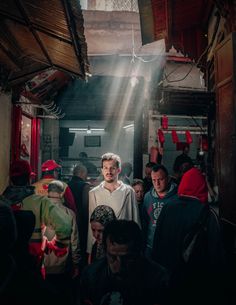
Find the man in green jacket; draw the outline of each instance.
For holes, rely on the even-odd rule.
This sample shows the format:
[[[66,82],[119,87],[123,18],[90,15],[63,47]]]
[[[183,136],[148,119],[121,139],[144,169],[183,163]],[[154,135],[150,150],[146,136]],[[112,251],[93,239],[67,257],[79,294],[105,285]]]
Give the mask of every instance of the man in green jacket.
[[[34,193],[34,187],[30,185],[31,168],[29,163],[24,160],[17,160],[12,163],[10,173],[11,185],[7,187],[3,194],[10,202],[13,210],[29,210],[34,213],[36,221],[34,231],[31,237],[29,245],[29,253],[34,256],[39,264],[42,262],[43,253],[42,248],[47,248],[58,256],[62,256],[66,254],[68,250],[68,244],[69,244],[72,227],[72,217],[66,213],[50,201],[47,197],[39,196]],[[42,245],[43,237],[42,232],[45,226],[50,225],[52,226],[56,234],[55,238],[46,245]]]

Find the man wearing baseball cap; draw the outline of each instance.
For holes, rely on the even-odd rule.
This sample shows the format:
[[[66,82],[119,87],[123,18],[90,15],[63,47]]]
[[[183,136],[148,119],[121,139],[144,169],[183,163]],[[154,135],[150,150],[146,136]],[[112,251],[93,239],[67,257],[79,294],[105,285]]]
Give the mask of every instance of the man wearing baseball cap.
[[[4,191],[3,196],[8,199],[13,210],[23,210],[32,211],[35,216],[35,227],[29,243],[29,253],[34,256],[39,264],[41,263],[43,254],[42,251],[42,231],[45,226],[49,224],[52,225],[56,233],[55,238],[50,242],[48,242],[47,247],[57,255],[62,257],[68,251],[67,247],[69,244],[72,226],[72,217],[67,214],[51,202],[47,197],[39,196],[34,193],[34,186],[30,186],[30,176],[32,172],[30,165],[26,160],[16,160],[11,165],[10,173],[11,185]]]
[[[58,180],[61,167],[61,165],[57,164],[55,160],[51,159],[44,162],[41,167],[42,173],[42,177],[40,180],[33,184],[35,187],[35,193],[39,195],[46,196],[48,196],[48,185],[54,180]],[[72,192],[66,183],[63,182],[64,186],[64,194],[63,192],[64,203],[67,207],[73,210],[76,214],[77,216],[77,211],[75,201]]]

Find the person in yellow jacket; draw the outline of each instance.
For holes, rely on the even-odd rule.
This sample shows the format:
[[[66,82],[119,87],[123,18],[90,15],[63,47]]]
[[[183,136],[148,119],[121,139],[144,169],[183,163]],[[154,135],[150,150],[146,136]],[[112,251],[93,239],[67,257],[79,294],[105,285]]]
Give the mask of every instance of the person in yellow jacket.
[[[54,180],[58,180],[59,176],[59,172],[61,168],[61,165],[57,164],[55,160],[51,159],[53,160],[48,160],[43,163],[41,167],[42,173],[42,178],[32,185],[35,186],[35,193],[38,195],[44,196],[48,196],[48,184]],[[65,206],[66,206],[74,211],[77,216],[77,210],[75,201],[72,192],[68,186],[65,182],[63,182],[64,186],[64,188],[63,197]]]

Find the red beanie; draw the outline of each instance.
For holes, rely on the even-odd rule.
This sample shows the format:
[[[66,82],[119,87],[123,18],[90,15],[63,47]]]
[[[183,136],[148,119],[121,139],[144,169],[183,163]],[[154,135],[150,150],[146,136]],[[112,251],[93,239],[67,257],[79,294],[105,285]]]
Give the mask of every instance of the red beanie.
[[[206,203],[208,200],[208,190],[205,178],[200,171],[196,168],[192,168],[186,172],[183,176],[179,185],[178,190],[178,195],[181,196],[191,196],[195,197],[199,199],[201,203]]]

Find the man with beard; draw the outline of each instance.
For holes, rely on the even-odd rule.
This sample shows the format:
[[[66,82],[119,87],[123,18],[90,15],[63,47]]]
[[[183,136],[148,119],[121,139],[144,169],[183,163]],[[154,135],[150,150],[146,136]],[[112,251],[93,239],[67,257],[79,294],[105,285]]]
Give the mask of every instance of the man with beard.
[[[111,207],[114,211],[117,219],[133,220],[139,224],[140,224],[138,206],[136,202],[135,195],[134,191],[131,186],[125,184],[121,181],[118,180],[118,176],[121,170],[121,160],[119,156],[113,153],[107,153],[102,156],[101,164],[102,172],[105,180],[96,187],[89,192],[89,219],[94,209],[99,205],[106,205]],[[92,233],[89,225],[88,232],[88,236],[87,251],[90,255],[91,251],[93,242],[92,241]]]
[[[81,305],[135,305],[160,305],[167,304],[168,287],[169,277],[165,268],[144,257],[142,253],[143,246],[142,239],[142,233],[138,225],[134,221],[120,220],[113,220],[106,225],[103,234],[103,244],[105,251],[105,256],[86,268],[83,273],[81,279]]]

